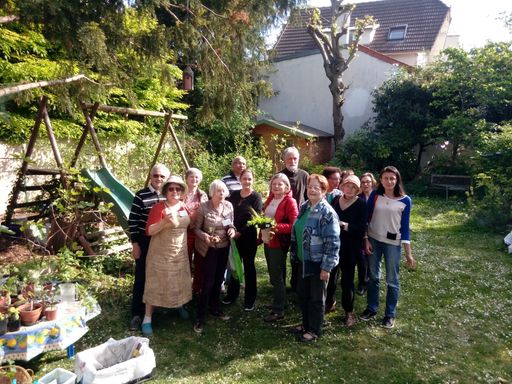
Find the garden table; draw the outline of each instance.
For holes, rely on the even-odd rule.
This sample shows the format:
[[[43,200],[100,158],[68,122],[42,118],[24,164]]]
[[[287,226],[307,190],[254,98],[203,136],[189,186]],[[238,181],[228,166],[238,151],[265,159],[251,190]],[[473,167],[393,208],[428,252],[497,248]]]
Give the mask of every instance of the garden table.
[[[77,302],[70,304],[59,303],[59,306],[57,319],[53,321],[41,321],[31,326],[22,326],[18,331],[6,333],[0,337],[0,363],[9,360],[22,360],[27,361],[44,352],[55,350],[62,350],[68,347],[68,354],[72,350],[73,344],[81,338],[88,330],[86,322],[95,317],[102,311],[97,303],[93,309],[86,309]]]

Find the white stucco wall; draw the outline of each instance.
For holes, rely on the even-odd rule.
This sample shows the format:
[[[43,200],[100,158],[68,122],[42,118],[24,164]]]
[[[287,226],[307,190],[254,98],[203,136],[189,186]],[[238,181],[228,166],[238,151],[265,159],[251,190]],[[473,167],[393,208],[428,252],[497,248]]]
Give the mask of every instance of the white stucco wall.
[[[267,76],[277,94],[273,98],[260,98],[259,107],[265,117],[281,121],[296,121],[332,134],[333,130],[332,115],[332,98],[328,87],[329,83],[323,68],[323,62],[320,54],[316,54],[275,63],[275,71]],[[377,88],[396,71],[398,67],[359,51],[357,56],[352,62],[350,68],[344,73],[344,81],[349,87],[345,95],[345,103],[343,107],[345,133],[350,133],[360,128],[367,120],[373,116],[372,107],[372,91]]]

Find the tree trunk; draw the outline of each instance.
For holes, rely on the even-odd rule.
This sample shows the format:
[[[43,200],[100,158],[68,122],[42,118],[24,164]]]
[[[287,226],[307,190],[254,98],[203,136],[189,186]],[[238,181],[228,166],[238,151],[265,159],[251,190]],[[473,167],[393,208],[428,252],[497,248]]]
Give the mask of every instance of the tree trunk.
[[[341,106],[338,100],[340,96],[333,95],[333,104],[332,102],[333,109],[332,114],[333,118],[334,136],[334,141],[335,151],[341,147],[345,133],[343,126],[343,115],[341,110]]]

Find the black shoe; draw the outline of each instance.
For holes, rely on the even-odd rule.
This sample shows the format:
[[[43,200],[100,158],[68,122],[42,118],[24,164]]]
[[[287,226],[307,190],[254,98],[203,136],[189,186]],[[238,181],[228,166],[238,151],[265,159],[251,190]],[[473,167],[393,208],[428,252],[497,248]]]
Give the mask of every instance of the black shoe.
[[[244,307],[244,311],[249,312],[253,311],[255,309],[255,305],[253,304],[249,304],[251,305],[246,304]]]
[[[365,309],[363,313],[360,315],[360,319],[363,321],[368,321],[374,319],[376,316],[376,312],[374,312],[368,309]]]
[[[264,321],[267,322],[275,322],[283,319],[284,318],[284,314],[281,313],[281,314],[273,312],[272,311],[269,315],[265,316]]]
[[[204,329],[204,325],[203,323],[198,321],[199,322],[196,322],[193,328],[194,332],[197,334],[202,334]]]
[[[367,291],[367,288],[365,287],[360,287],[358,288],[356,293],[361,296],[365,295]]]
[[[141,317],[136,315],[131,319],[129,327],[130,331],[138,331],[141,327],[142,321]]]
[[[395,320],[396,319],[391,317],[385,316],[383,319],[381,326],[384,328],[390,329],[394,328]]]
[[[215,317],[221,320],[225,321],[230,320],[231,317],[227,315],[223,312],[219,310],[215,311],[211,311],[210,314]]]
[[[224,296],[224,297],[221,301],[221,303],[225,305],[229,305],[233,303],[236,300],[228,297],[229,296]]]
[[[309,332],[307,332],[300,336],[298,340],[303,343],[305,343],[307,344],[316,342],[318,338],[318,336],[313,333]]]

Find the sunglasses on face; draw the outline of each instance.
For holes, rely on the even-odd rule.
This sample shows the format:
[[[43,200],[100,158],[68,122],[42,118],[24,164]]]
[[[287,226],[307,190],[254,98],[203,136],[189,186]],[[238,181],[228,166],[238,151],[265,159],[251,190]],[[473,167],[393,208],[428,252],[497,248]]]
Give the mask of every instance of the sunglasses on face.
[[[167,190],[167,192],[177,192],[181,193],[182,189],[178,187],[169,187]]]

